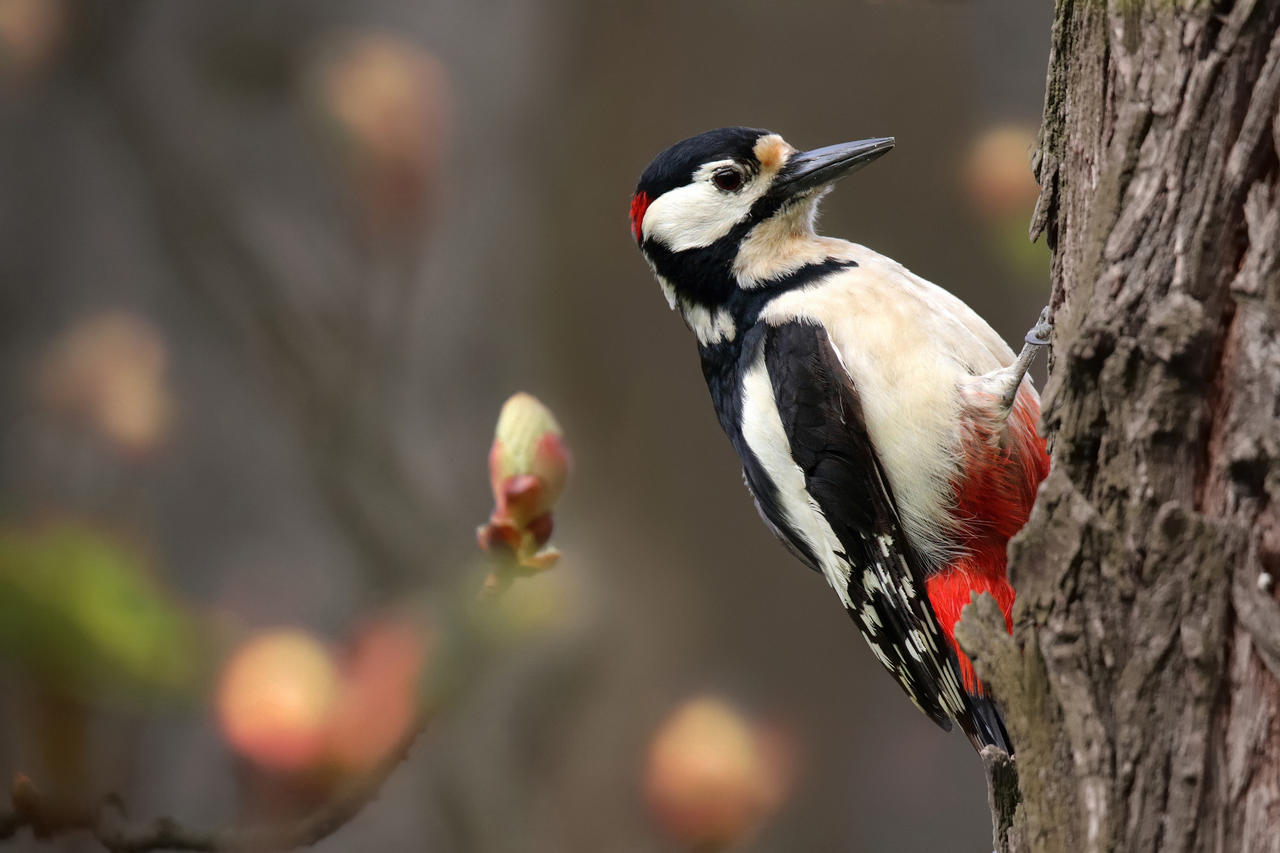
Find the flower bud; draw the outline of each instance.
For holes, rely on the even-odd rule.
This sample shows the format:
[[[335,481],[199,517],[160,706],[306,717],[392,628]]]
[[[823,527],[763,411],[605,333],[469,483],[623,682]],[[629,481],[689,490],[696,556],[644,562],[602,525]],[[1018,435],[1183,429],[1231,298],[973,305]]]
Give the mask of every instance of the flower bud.
[[[1039,193],[1030,165],[1031,151],[1036,145],[1035,129],[1015,124],[1005,124],[989,128],[973,144],[963,165],[963,178],[971,200],[982,214],[992,220],[1013,213],[1023,222],[1035,204]]]
[[[341,689],[327,733],[329,758],[340,768],[363,773],[385,759],[413,725],[418,711],[419,684],[427,665],[432,638],[426,630],[402,618],[385,615],[363,627],[351,644],[341,668]]]
[[[308,78],[312,103],[326,128],[330,131],[371,224],[379,233],[395,234],[404,226],[420,222],[432,198],[450,130],[450,86],[446,69],[437,57],[420,46],[391,34],[368,31],[336,33],[321,43]]]
[[[174,407],[168,380],[168,350],[159,332],[141,317],[113,310],[81,320],[56,339],[42,357],[36,379],[39,398],[51,410],[80,417],[118,449],[140,455],[156,448],[168,434]]]
[[[0,4],[0,85],[27,84],[39,78],[49,70],[68,34],[68,10],[63,0],[8,0]]]
[[[323,755],[328,727],[339,695],[339,675],[330,651],[309,633],[294,629],[282,629],[258,635],[237,649],[224,667],[216,695],[217,714],[225,737],[235,750],[260,766],[281,771],[296,771],[311,766]]]
[[[645,794],[654,817],[671,838],[698,849],[722,849],[744,838],[780,805],[790,784],[791,770],[784,739],[747,721],[738,711],[719,699],[698,696],[676,709],[659,728],[650,743],[645,780]]]
[[[478,539],[483,550],[510,552],[520,566],[532,569],[546,568],[559,557],[554,549],[546,547],[553,527],[550,513],[565,486],[571,466],[571,458],[558,423],[550,410],[534,397],[526,393],[517,393],[507,400],[500,413],[489,458],[490,478],[495,507],[489,523],[478,530]]]

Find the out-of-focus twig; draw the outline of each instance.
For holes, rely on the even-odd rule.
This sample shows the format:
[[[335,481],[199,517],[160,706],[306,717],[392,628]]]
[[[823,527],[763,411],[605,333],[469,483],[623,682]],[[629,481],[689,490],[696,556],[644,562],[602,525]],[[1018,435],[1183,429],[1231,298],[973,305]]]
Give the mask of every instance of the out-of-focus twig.
[[[434,520],[442,515],[407,458],[398,435],[408,343],[404,320],[419,285],[420,258],[412,243],[375,253],[339,226],[325,233],[325,239],[360,259],[331,271],[341,286],[322,293],[313,267],[260,234],[274,216],[293,212],[271,210],[271,198],[220,171],[221,166],[191,150],[193,134],[177,119],[192,107],[177,101],[201,98],[197,69],[182,64],[169,70],[168,85],[163,94],[145,80],[133,59],[134,39],[146,16],[134,6],[132,24],[114,27],[98,84],[136,161],[140,186],[177,281],[188,284],[275,374],[309,459],[321,497],[362,558],[361,566],[388,588],[421,578],[426,556],[444,539]],[[371,270],[391,279],[375,289],[367,280]]]
[[[146,853],[150,851],[283,851],[309,846],[337,832],[376,798],[382,786],[406,757],[431,720],[445,708],[451,698],[460,692],[464,681],[475,676],[472,670],[459,681],[458,674],[444,673],[443,682],[432,684],[430,674],[425,674],[428,692],[416,719],[384,757],[369,770],[351,779],[324,803],[302,816],[263,824],[205,830],[190,829],[169,816],[131,822],[120,799],[112,794],[96,805],[74,804],[44,794],[24,775],[15,776],[7,804],[0,804],[0,842],[10,838],[26,827],[38,838],[49,838],[81,831],[89,833],[111,853]],[[497,603],[510,582],[495,591],[490,584],[469,593],[468,617],[454,626],[456,635],[451,642],[470,661],[485,643],[482,617]],[[502,557],[493,560],[494,571],[501,571]]]
[[[238,183],[200,152],[202,141],[179,118],[199,87],[195,66],[169,69],[165,87],[146,86],[132,60],[136,33],[148,13],[143,4],[130,4],[108,18],[90,59],[98,74],[84,76],[110,108],[135,162],[143,199],[152,214],[176,280],[190,284],[272,368],[293,405],[293,415],[324,499],[361,555],[363,565],[391,587],[421,578],[439,540],[439,511],[406,461],[396,429],[403,404],[403,369],[407,332],[403,322],[419,282],[419,259],[412,242],[368,258],[370,247],[348,239],[363,262],[350,264],[335,297],[316,293],[312,267],[262,236],[265,206],[260,188]],[[441,705],[428,701],[406,733],[377,765],[345,782],[325,803],[300,816],[255,825],[197,830],[169,817],[132,821],[117,796],[96,804],[71,802],[42,790],[26,776],[15,777],[7,802],[0,804],[0,842],[28,829],[39,839],[85,831],[109,851],[277,851],[309,846],[335,833],[373,801]],[[389,277],[380,311],[365,285],[369,267]],[[541,547],[550,533],[546,484],[537,497],[540,513],[535,519]],[[482,593],[479,606],[494,602],[513,576],[500,559],[496,572],[508,582]]]
[[[202,831],[190,830],[171,817],[163,817],[143,822],[130,822],[118,797],[110,796],[94,807],[45,796],[25,775],[14,778],[8,808],[0,807],[0,841],[27,827],[40,839],[81,831],[88,832],[112,853],[141,853],[160,850],[193,851],[286,851],[313,844],[339,830],[375,798],[382,785],[407,755],[433,714],[440,711],[474,669],[466,674],[443,672],[435,679],[424,673],[427,689],[416,719],[385,757],[368,771],[353,778],[323,805],[300,817],[261,825]],[[491,457],[491,476],[497,506],[488,524],[480,528],[480,546],[488,556],[488,574],[481,588],[467,591],[466,617],[454,623],[450,646],[467,659],[483,649],[483,618],[517,579],[547,570],[559,553],[546,550],[551,528],[551,509],[565,485],[571,462],[558,424],[550,411],[529,394],[516,394],[505,404],[498,422]]]
[[[376,797],[385,781],[403,761],[430,719],[423,713],[380,764],[354,780],[326,803],[295,819],[260,825],[200,831],[188,828],[168,816],[140,822],[129,822],[119,801],[111,797],[95,807],[76,807],[44,797],[29,779],[19,775],[14,781],[8,807],[0,807],[0,840],[11,838],[20,830],[29,827],[38,839],[86,830],[112,853],[145,853],[149,851],[269,851],[290,850],[314,844],[342,828]]]

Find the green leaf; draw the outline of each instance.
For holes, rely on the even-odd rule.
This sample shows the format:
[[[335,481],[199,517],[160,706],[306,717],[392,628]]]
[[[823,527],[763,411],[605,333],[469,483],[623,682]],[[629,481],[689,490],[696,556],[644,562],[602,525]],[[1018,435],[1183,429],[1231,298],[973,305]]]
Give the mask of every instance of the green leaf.
[[[188,697],[197,689],[204,669],[204,650],[191,615],[150,576],[141,555],[108,535],[83,524],[63,523],[34,529],[0,528],[0,655],[13,660],[49,687],[86,701],[137,702]]]

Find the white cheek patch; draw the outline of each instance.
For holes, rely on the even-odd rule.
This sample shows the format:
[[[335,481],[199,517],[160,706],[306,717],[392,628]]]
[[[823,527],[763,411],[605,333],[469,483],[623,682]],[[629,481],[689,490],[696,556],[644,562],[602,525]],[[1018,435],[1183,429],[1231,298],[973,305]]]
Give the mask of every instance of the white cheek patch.
[[[723,193],[709,183],[697,182],[667,192],[651,204],[645,214],[643,227],[646,237],[655,240],[675,252],[709,246],[729,233],[732,228],[749,214],[754,198],[741,194]]]
[[[752,207],[767,188],[767,181],[753,176],[745,187],[737,192],[725,192],[715,187],[710,178],[714,171],[724,166],[733,165],[734,161],[726,159],[704,165],[694,176],[691,183],[667,192],[650,203],[643,218],[642,231],[645,238],[655,240],[675,252],[709,246],[728,234],[732,228],[747,217]]]

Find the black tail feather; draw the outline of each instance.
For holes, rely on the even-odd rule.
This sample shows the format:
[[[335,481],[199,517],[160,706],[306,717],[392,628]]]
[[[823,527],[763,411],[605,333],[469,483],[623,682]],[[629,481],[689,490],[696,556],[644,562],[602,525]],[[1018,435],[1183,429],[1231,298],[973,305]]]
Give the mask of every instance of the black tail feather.
[[[963,730],[977,752],[981,752],[983,747],[989,745],[997,747],[1012,756],[1015,752],[1000,712],[991,696],[968,694],[967,712],[959,721]]]

